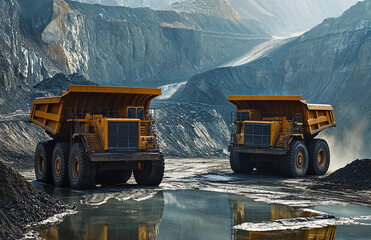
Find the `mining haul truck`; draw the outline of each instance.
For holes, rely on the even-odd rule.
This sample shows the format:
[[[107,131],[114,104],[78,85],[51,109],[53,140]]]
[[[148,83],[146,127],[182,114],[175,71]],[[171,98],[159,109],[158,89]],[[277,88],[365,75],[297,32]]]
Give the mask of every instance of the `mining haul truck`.
[[[70,85],[68,91],[63,91],[61,96],[57,97],[38,98],[34,100],[29,120],[43,128],[52,140],[41,142],[37,145],[34,159],[35,173],[37,180],[46,183],[53,183],[57,186],[64,187],[70,186],[75,189],[86,189],[98,184],[111,184],[124,183],[131,177],[132,171],[137,184],[153,186],[159,185],[162,180],[164,171],[164,160],[158,146],[154,126],[154,109],[149,109],[151,100],[161,94],[161,89]]]
[[[237,173],[247,173],[252,172],[255,167],[264,169],[267,165],[278,167],[285,176],[292,177],[301,177],[307,174],[318,175],[323,175],[327,172],[330,161],[330,154],[329,147],[326,141],[315,137],[322,131],[328,128],[336,126],[332,105],[313,104],[309,104],[299,96],[274,96],[230,95],[228,100],[236,106],[237,111],[232,112],[231,117],[232,126],[230,143],[228,149],[230,153],[230,164],[233,171]]]

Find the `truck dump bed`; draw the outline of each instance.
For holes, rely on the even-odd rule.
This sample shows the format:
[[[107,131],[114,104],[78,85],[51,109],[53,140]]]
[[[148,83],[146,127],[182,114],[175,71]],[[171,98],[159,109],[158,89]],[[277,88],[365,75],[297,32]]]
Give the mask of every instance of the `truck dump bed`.
[[[45,131],[53,137],[57,137],[63,134],[69,133],[67,126],[68,122],[67,120],[73,115],[75,117],[80,113],[85,113],[95,109],[111,111],[113,109],[118,110],[122,105],[135,106],[143,106],[147,112],[148,111],[151,100],[157,96],[161,95],[161,89],[147,88],[114,87],[98,86],[88,86],[70,85],[68,91],[63,91],[61,97],[56,97],[38,98],[34,100],[30,114],[29,121],[41,126]],[[81,116],[83,119],[85,116]]]
[[[299,116],[304,125],[304,132],[307,134],[314,135],[325,129],[336,126],[332,105],[312,104],[308,104],[306,100],[302,100],[300,95],[283,96],[265,95],[229,95],[229,101],[235,105],[237,109],[237,111],[249,109],[257,109],[263,113],[272,114],[280,114],[296,121]]]

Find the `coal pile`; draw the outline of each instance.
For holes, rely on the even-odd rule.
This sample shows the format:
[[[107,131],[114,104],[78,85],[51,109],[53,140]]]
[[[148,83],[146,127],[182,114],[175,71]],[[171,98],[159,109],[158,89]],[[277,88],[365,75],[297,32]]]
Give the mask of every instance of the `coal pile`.
[[[58,73],[51,78],[47,78],[40,82],[34,86],[33,87],[34,91],[46,91],[51,93],[54,95],[60,95],[62,90],[68,90],[68,86],[71,85],[97,85],[97,84],[89,80],[83,75],[79,75],[75,73],[68,75],[62,74],[64,73]]]
[[[63,204],[57,200],[52,198],[48,195],[36,189],[23,177],[21,175],[5,165],[0,160],[0,239],[16,239],[21,238],[29,229],[30,225],[41,221],[58,213],[61,213],[67,210],[68,206]]]
[[[371,159],[364,159],[360,160],[358,159],[348,164],[344,167],[336,171],[323,179],[324,181],[339,184],[353,186],[363,188],[371,189]]]

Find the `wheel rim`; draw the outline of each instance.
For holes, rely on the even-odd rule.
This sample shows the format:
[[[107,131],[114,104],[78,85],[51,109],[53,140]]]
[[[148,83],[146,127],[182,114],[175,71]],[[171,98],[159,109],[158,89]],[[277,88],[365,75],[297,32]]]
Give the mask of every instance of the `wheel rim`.
[[[325,151],[321,149],[318,153],[317,159],[318,161],[319,166],[322,166],[320,167],[324,166],[327,160],[326,156]]]
[[[73,160],[72,161],[72,170],[71,168],[72,175],[74,179],[77,179],[79,174],[79,158],[78,156],[74,156]]]
[[[61,159],[59,155],[58,155],[55,160],[55,169],[54,167],[55,171],[55,174],[58,176],[60,176],[61,170]]]
[[[38,172],[40,175],[43,174],[44,170],[44,159],[42,155],[40,155],[37,161],[38,171]]]
[[[298,169],[302,169],[304,164],[304,156],[302,152],[300,152],[302,151],[298,152],[296,159],[296,165]]]

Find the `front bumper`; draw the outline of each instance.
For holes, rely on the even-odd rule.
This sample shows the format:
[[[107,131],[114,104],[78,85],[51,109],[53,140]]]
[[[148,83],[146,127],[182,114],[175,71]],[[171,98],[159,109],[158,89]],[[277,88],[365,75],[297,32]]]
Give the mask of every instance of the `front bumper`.
[[[231,152],[249,153],[254,154],[260,154],[279,155],[284,155],[287,153],[287,149],[283,148],[261,147],[258,148],[248,147],[241,145],[231,145],[228,147],[228,151]]]
[[[163,155],[159,152],[113,152],[108,152],[106,153],[100,153],[90,154],[91,161],[94,162],[101,162],[120,161],[156,161],[161,159]]]

